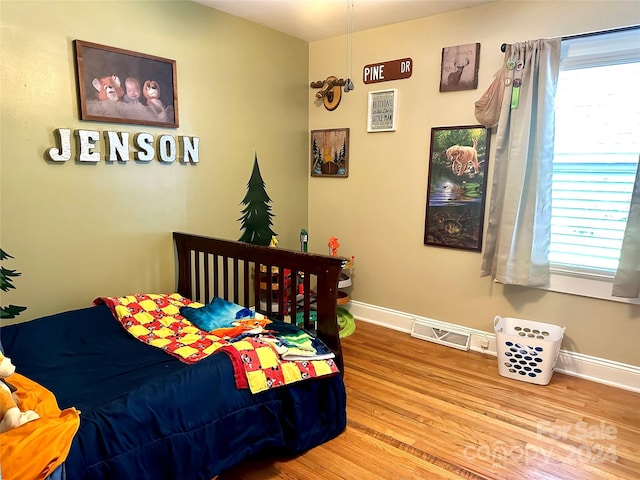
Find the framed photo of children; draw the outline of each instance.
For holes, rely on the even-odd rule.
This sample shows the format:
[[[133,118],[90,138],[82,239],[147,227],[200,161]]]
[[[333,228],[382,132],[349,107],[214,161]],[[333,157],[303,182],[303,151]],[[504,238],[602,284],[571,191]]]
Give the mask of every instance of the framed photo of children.
[[[176,75],[176,62],[173,60],[78,40],[74,40],[79,101],[80,119],[120,123],[160,126],[175,128],[179,127]]]
[[[489,130],[480,124],[470,126],[440,127],[431,129],[431,144],[428,162],[427,196],[425,222],[424,244],[429,245],[475,251],[481,251],[484,219],[487,171],[490,142]]]
[[[347,178],[349,173],[349,128],[341,128],[337,129],[311,130],[311,176],[322,177]]]

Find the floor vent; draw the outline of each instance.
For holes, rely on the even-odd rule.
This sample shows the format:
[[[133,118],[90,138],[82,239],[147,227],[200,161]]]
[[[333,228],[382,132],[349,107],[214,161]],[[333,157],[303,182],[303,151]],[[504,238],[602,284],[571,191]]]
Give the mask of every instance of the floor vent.
[[[466,351],[469,350],[469,345],[471,334],[447,329],[438,328],[429,324],[424,321],[416,319],[413,324],[410,336],[443,345]]]

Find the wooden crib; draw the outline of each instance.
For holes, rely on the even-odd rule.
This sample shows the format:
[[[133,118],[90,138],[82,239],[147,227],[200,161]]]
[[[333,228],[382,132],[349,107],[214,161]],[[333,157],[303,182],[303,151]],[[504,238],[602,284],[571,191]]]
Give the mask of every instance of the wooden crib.
[[[337,318],[338,283],[341,270],[347,261],[343,258],[254,245],[246,243],[184,233],[174,232],[173,236],[177,250],[178,266],[178,293],[199,302],[209,302],[215,295],[243,306],[252,308],[268,317],[287,318],[315,334],[334,352],[339,370],[344,370]]]

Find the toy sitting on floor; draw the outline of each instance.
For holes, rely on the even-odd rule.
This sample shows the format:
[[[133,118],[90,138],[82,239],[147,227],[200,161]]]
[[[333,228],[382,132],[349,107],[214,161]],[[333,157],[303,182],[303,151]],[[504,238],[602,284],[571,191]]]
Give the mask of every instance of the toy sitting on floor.
[[[4,379],[15,373],[15,367],[11,362],[10,358],[6,357],[0,351],[0,433],[2,433],[22,425],[30,421],[40,418],[36,412],[29,410],[23,412],[19,409],[16,398],[12,391],[12,386]]]

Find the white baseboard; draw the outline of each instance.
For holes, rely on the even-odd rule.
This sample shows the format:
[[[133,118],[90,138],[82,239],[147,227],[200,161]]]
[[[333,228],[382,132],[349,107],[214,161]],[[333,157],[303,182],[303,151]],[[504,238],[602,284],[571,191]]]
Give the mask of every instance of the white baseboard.
[[[569,351],[561,350],[556,364],[555,371],[561,373],[635,392],[640,393],[640,367]],[[411,332],[414,320],[422,318],[414,315],[386,308],[354,301],[345,306],[356,319],[364,321],[409,334]],[[437,327],[470,333],[471,337],[469,346],[470,350],[497,356],[496,339],[494,333],[465,327],[432,319],[423,319],[429,324]]]

